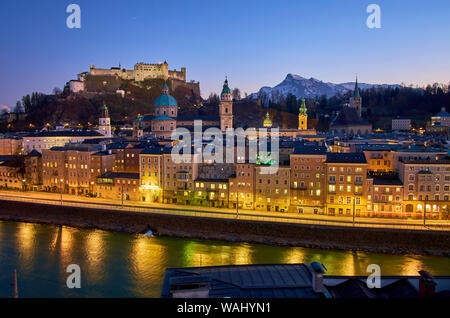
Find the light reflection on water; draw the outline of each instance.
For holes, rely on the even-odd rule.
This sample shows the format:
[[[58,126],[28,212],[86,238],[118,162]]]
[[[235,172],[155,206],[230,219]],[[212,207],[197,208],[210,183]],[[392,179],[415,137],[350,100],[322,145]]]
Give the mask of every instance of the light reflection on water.
[[[54,226],[0,221],[0,297],[9,297],[12,292],[11,283],[13,269],[17,269],[19,277],[19,293],[21,297],[159,297],[165,269],[169,267],[182,267],[245,264],[262,264],[295,263],[319,261],[325,265],[330,275],[366,275],[366,267],[370,264],[380,264],[383,275],[416,275],[418,270],[425,269],[436,275],[450,275],[450,259],[443,257],[408,255],[388,255],[358,252],[312,249],[293,247],[277,247],[254,244],[153,237],[154,238],[95,230],[88,230]],[[78,290],[69,290],[65,284],[67,278],[66,267],[71,264],[79,264],[82,271],[82,288]]]

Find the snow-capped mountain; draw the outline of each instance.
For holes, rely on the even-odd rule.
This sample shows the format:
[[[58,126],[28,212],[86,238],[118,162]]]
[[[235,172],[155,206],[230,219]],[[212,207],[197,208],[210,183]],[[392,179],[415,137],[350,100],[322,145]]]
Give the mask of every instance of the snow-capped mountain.
[[[256,93],[251,94],[248,98],[253,99],[261,98],[261,100],[266,101],[271,100],[275,102],[279,101],[281,98],[285,98],[289,93],[294,95],[298,98],[310,98],[323,95],[331,97],[337,94],[343,94],[354,89],[355,82],[351,82],[339,84],[336,84],[328,82],[324,82],[314,78],[309,79],[293,74],[288,74],[285,79],[281,83],[274,87],[263,87]],[[360,89],[368,89],[368,88],[381,86],[385,87],[389,86],[398,87],[400,85],[376,84],[358,83]]]

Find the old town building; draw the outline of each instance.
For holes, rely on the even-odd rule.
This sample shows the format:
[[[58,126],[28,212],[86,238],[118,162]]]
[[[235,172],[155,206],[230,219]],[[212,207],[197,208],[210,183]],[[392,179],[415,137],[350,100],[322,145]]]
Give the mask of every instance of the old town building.
[[[326,179],[327,185],[326,210],[328,215],[351,216],[354,212],[356,216],[360,216],[362,212],[366,212],[366,189],[365,189],[367,170],[367,162],[364,153],[327,153],[325,164],[327,173]]]

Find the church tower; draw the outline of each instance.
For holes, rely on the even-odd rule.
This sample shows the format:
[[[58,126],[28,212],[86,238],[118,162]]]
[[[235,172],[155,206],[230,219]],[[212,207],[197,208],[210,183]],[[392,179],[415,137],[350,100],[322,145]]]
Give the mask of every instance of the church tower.
[[[308,121],[307,109],[306,105],[305,100],[303,97],[302,100],[301,107],[299,108],[298,123],[298,129],[301,130],[307,130],[307,119]]]
[[[100,109],[99,128],[99,132],[103,135],[108,138],[112,137],[110,121],[109,112],[107,107],[104,103],[103,105]]]
[[[221,95],[219,108],[220,120],[220,126],[222,133],[225,133],[228,128],[232,129],[233,127],[233,112],[232,108],[233,104],[232,100],[231,91],[228,85],[228,81],[229,80],[225,79],[222,92]]]
[[[355,88],[353,93],[353,97],[350,98],[350,107],[355,108],[360,117],[361,117],[362,113],[362,100],[360,94],[358,84],[358,80],[356,76]]]
[[[263,127],[266,128],[271,128],[272,126],[273,125],[271,120],[270,117],[269,111],[267,111],[266,116],[263,122]]]

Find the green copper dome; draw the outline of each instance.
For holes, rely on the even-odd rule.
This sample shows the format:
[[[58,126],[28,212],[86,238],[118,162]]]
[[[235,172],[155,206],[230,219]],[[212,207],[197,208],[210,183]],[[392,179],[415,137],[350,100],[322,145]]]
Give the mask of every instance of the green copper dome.
[[[165,107],[169,106],[178,107],[177,102],[174,97],[173,97],[170,95],[160,95],[156,100],[154,104],[155,107]]]
[[[299,115],[302,115],[307,116],[307,109],[305,101],[305,98],[302,98],[302,102],[299,110]]]
[[[178,107],[176,99],[172,96],[168,94],[168,87],[166,83],[165,83],[163,87],[162,94],[156,100],[154,104],[155,107]]]
[[[222,96],[224,94],[231,94],[231,91],[228,85],[228,80],[226,79],[224,83],[222,93],[221,92]]]

